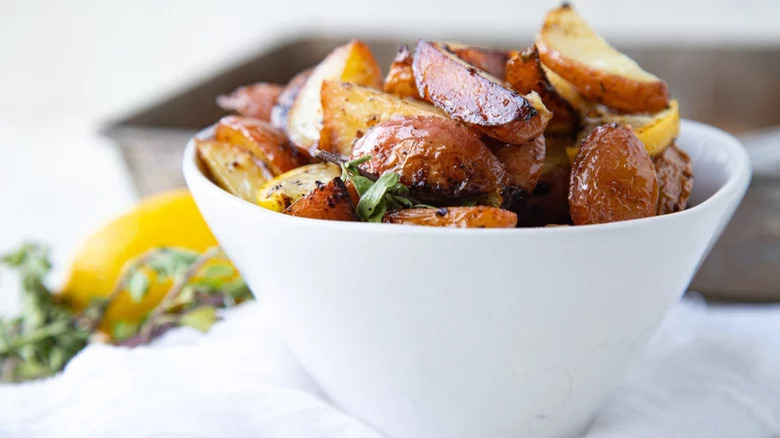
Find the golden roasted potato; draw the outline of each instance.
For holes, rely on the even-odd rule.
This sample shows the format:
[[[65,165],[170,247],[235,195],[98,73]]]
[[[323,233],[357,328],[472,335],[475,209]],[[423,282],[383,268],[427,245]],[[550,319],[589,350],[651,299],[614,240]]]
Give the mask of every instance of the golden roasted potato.
[[[497,192],[506,175],[503,166],[473,131],[451,119],[437,116],[409,116],[390,119],[375,126],[356,142],[352,154],[353,158],[370,155],[371,159],[360,166],[364,170],[379,176],[389,171],[399,173],[401,183],[409,187],[412,196],[423,200],[436,201]]]
[[[669,90],[664,81],[642,69],[635,61],[611,47],[605,40],[595,33],[580,15],[568,3],[549,12],[536,39],[536,45],[543,63],[573,85],[586,97],[621,111],[630,113],[643,112],[659,112],[669,105]]]
[[[482,206],[464,207],[418,208],[399,210],[385,214],[383,222],[388,223],[410,225],[443,227],[460,228],[514,228],[517,223],[517,215],[510,211],[494,207]]]
[[[659,196],[657,210],[657,215],[665,214],[684,210],[693,188],[693,175],[689,156],[683,151],[672,144],[653,160],[656,169],[659,187]]]
[[[311,73],[312,69],[307,69],[295,75],[284,87],[281,91],[274,106],[271,111],[270,117],[270,121],[274,127],[287,133],[287,125],[288,115],[301,89],[306,82]]]
[[[345,45],[338,47],[316,66],[301,89],[288,115],[287,126],[287,132],[292,143],[299,148],[311,153],[316,148],[322,126],[321,88],[324,80],[334,80],[370,86],[377,89],[381,89],[382,83],[381,71],[367,45],[357,40],[353,40]]]
[[[517,204],[513,209],[518,215],[518,226],[543,226],[549,224],[567,224],[571,223],[568,200],[571,166],[565,149],[573,140],[566,137],[553,137],[545,138],[545,157],[538,183],[531,194]]]
[[[469,125],[489,136],[508,143],[522,144],[542,134],[551,116],[539,97],[535,92],[524,96],[511,89],[508,85],[471,65],[454,55],[447,47],[440,44],[421,41],[417,44],[413,62],[413,67],[417,87],[424,99],[441,108],[453,118]]]
[[[240,87],[228,95],[221,95],[217,97],[217,104],[223,109],[227,111],[234,111],[243,116],[251,117],[270,122],[271,112],[282,90],[282,86],[275,84],[263,82]]]
[[[576,130],[579,124],[579,116],[571,104],[559,95],[548,79],[540,61],[536,48],[533,46],[521,52],[514,52],[506,64],[506,70],[505,79],[516,91],[522,94],[527,94],[533,91],[537,92],[548,110],[552,112],[552,118],[546,128],[545,133],[554,135],[561,134],[571,134]]]
[[[395,95],[382,92],[368,87],[342,82],[324,81],[322,91],[323,129],[320,137],[319,148],[327,151],[336,152],[346,156],[351,155],[353,143],[373,126],[394,116],[425,115],[448,117],[443,111],[425,102],[401,98]]]
[[[196,145],[198,156],[206,166],[211,177],[219,186],[238,197],[250,202],[255,203],[258,190],[261,186],[273,177],[267,167],[250,152],[242,147],[219,141],[211,140],[197,140]]]
[[[329,163],[315,163],[293,169],[272,179],[259,188],[256,194],[256,202],[261,206],[270,210],[281,212],[291,205],[295,201],[309,193],[319,185],[324,184],[341,175],[341,168],[337,165]]]
[[[469,46],[465,46],[449,45],[454,54],[466,62],[499,79],[503,79],[505,76],[506,68],[509,55],[507,51]]]
[[[283,213],[294,216],[316,219],[343,221],[357,221],[358,218],[355,212],[355,207],[346,186],[338,176],[328,182],[324,183],[319,182],[313,190],[305,196],[292,203]]]
[[[582,143],[573,163],[570,181],[569,203],[571,217],[574,225],[605,223],[654,216],[656,212],[659,194],[655,167],[643,144],[629,127],[612,124],[598,127]]]
[[[215,139],[244,147],[265,163],[273,175],[278,175],[307,163],[307,158],[290,145],[285,134],[267,122],[252,118],[235,116],[226,116],[221,119],[217,125],[215,133]]]
[[[515,145],[503,143],[487,143],[492,152],[502,164],[506,171],[507,176],[504,181],[504,184],[518,188],[527,193],[531,193],[534,189],[540,177],[545,159],[545,137],[542,135],[522,145]]]
[[[413,57],[407,46],[403,45],[399,49],[392,62],[384,82],[384,91],[402,97],[407,97],[416,99],[420,98],[419,92],[416,85],[412,68]]]

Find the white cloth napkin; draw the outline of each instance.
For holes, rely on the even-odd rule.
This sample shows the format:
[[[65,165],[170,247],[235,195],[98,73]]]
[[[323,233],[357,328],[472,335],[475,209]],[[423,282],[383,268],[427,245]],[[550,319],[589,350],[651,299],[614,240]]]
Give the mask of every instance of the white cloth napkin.
[[[76,357],[60,375],[47,380],[19,385],[0,386],[0,438],[99,437],[151,437],[374,438],[382,435],[332,406],[296,362],[267,323],[262,303],[249,303],[230,311],[206,336],[189,329],[174,330],[151,346],[129,349],[93,344]],[[595,420],[586,438],[724,437],[757,438],[780,436],[780,306],[710,308],[692,300],[685,300],[672,311],[647,351]]]

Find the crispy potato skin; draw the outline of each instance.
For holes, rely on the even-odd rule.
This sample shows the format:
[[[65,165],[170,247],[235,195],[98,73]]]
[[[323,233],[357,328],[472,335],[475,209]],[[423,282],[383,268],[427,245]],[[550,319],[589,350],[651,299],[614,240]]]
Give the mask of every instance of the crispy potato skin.
[[[472,206],[470,207],[415,208],[400,210],[388,213],[382,220],[386,223],[425,226],[461,228],[514,228],[517,223],[517,215],[510,211],[494,207],[482,206]]]
[[[570,134],[576,131],[579,124],[579,116],[571,104],[560,96],[551,84],[542,67],[536,48],[533,46],[521,52],[513,52],[506,64],[506,72],[505,79],[518,93],[527,94],[533,91],[537,92],[545,105],[552,113],[552,118],[546,128],[545,133],[553,135],[562,134]]]
[[[496,78],[501,79],[505,77],[506,68],[509,57],[509,53],[506,51],[468,46],[470,47],[452,47],[453,53],[466,62],[480,69]]]
[[[217,104],[223,109],[227,111],[234,111],[243,116],[251,117],[266,121],[270,121],[271,112],[282,90],[282,86],[275,84],[263,82],[240,87],[228,95],[221,95],[217,97]]]
[[[522,144],[542,134],[551,116],[535,93],[531,96],[522,96],[506,84],[460,59],[441,44],[421,41],[417,45],[413,62],[413,69],[417,86],[424,99],[441,108],[453,118],[469,125],[489,136],[508,143]]]
[[[693,175],[689,156],[683,151],[672,144],[663,151],[660,155],[656,156],[653,160],[656,169],[659,187],[659,196],[657,210],[657,215],[666,214],[681,211],[685,209],[693,187]]]
[[[221,119],[217,125],[215,133],[215,139],[246,148],[259,159],[265,163],[274,176],[305,164],[309,161],[290,145],[284,133],[267,122],[253,118],[234,116],[226,116]]]
[[[225,190],[247,201],[254,203],[259,189],[262,185],[273,177],[263,162],[259,160],[248,150],[242,147],[215,140],[196,140],[196,146],[198,157],[205,165],[212,180]]]
[[[323,127],[320,135],[319,148],[327,151],[339,153],[346,156],[351,155],[353,144],[356,139],[361,137],[373,126],[394,116],[423,115],[439,116],[445,118],[446,114],[438,108],[425,102],[403,98],[368,87],[342,82],[324,81],[322,91]]]
[[[491,142],[487,143],[492,152],[502,164],[506,171],[506,176],[504,184],[521,189],[525,192],[530,193],[534,190],[541,175],[544,162],[546,149],[544,136],[540,136],[522,145],[515,145],[503,143]]]
[[[655,215],[658,201],[658,184],[655,167],[643,144],[629,127],[612,124],[599,126],[582,143],[573,163],[570,181],[569,204],[572,220],[575,225],[605,223],[647,217]]]
[[[320,183],[312,192],[292,203],[283,213],[294,216],[316,219],[343,221],[358,221],[353,202],[347,188],[340,178],[335,178],[324,184]]]
[[[295,75],[284,87],[279,94],[275,104],[270,113],[270,121],[274,127],[287,133],[287,121],[289,112],[303,86],[311,73],[312,69],[307,69]]]
[[[577,59],[580,52],[585,52],[581,47],[586,39],[593,41],[599,47],[586,51],[591,53],[597,50],[606,51],[604,59],[614,59],[617,52],[609,46],[602,47],[603,42],[574,10],[571,6],[565,5],[551,11],[546,17],[541,30],[535,40],[541,60],[544,64],[573,85],[586,97],[621,111],[630,113],[645,112],[659,112],[669,105],[669,92],[667,84],[663,80],[653,77],[638,79],[607,71]],[[649,75],[636,65],[636,70]]]
[[[387,75],[384,82],[384,91],[398,96],[419,99],[420,95],[416,85],[412,68],[413,57],[407,46],[403,44],[400,48],[391,64]]]
[[[361,165],[363,170],[379,175],[389,171],[399,173],[401,183],[410,187],[411,194],[420,199],[434,202],[471,195],[492,193],[500,190],[500,183],[505,177],[503,166],[482,141],[469,129],[451,119],[435,116],[409,116],[390,119],[375,126],[356,142],[352,158],[371,155],[372,159]]]

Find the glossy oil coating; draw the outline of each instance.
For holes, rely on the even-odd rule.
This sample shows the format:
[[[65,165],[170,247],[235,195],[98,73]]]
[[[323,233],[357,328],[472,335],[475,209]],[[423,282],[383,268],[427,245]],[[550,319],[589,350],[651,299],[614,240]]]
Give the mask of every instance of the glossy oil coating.
[[[657,214],[665,214],[684,210],[693,188],[693,175],[690,158],[686,153],[673,144],[672,144],[653,160],[656,169],[659,186],[659,197],[658,201]]]
[[[310,193],[294,202],[283,213],[295,216],[316,219],[343,221],[357,221],[358,219],[355,213],[355,207],[348,191],[341,179],[337,177],[326,183],[319,182],[316,186]]]
[[[457,228],[514,228],[517,223],[517,215],[510,211],[494,207],[482,206],[464,207],[420,208],[405,209],[389,213],[384,217],[384,223]]]
[[[530,193],[534,190],[541,175],[545,159],[545,137],[542,135],[522,145],[515,145],[503,143],[491,144],[489,146],[491,150],[505,168],[507,177],[504,181],[506,185],[519,188],[525,192]]]

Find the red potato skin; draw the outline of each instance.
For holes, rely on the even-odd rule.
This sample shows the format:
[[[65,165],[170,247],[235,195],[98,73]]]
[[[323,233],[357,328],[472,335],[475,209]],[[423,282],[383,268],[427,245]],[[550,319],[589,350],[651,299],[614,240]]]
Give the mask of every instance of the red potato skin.
[[[504,143],[492,142],[487,142],[488,146],[505,168],[507,176],[504,181],[505,185],[516,187],[527,193],[531,193],[535,188],[540,177],[544,163],[546,149],[544,136],[540,136],[522,145],[513,145]]]
[[[521,144],[542,134],[551,116],[545,108],[536,109],[531,102],[502,82],[460,59],[440,44],[421,41],[417,45],[413,62],[413,69],[417,87],[422,97],[447,112],[453,119],[466,123],[486,135],[508,143]]]
[[[228,95],[222,95],[217,97],[217,104],[223,109],[227,111],[234,111],[243,116],[251,117],[266,121],[270,121],[271,113],[272,109],[276,103],[279,96],[283,89],[281,85],[263,82],[259,82],[251,85],[240,87]]]
[[[400,210],[389,213],[383,218],[383,222],[387,223],[411,225],[458,228],[514,228],[517,223],[517,215],[510,211],[494,207],[481,206],[465,207],[417,208]]]
[[[223,141],[246,148],[266,164],[274,176],[308,163],[308,158],[299,153],[297,149],[291,146],[284,132],[274,127],[270,123],[254,118],[234,116],[226,116],[221,119],[217,125],[215,133],[215,140]]]
[[[272,125],[286,133],[288,114],[294,103],[301,89],[306,82],[311,73],[312,69],[307,69],[295,75],[280,92],[274,106],[271,110],[270,117],[270,121]]]
[[[419,99],[420,95],[416,85],[412,68],[413,58],[412,54],[407,46],[403,44],[400,48],[391,64],[387,75],[384,82],[384,91],[398,96]]]
[[[462,47],[453,49],[453,53],[466,62],[480,69],[496,78],[501,79],[505,77],[506,67],[510,54],[506,51],[482,48],[478,47]]]
[[[394,118],[376,125],[355,143],[352,155],[355,159],[369,154],[372,158],[360,166],[364,170],[379,176],[388,171],[399,173],[401,183],[409,187],[412,195],[419,199],[434,202],[474,195],[498,192],[505,177],[505,170],[499,161],[473,131],[449,118],[437,116],[412,116]]]
[[[569,205],[572,220],[575,225],[604,223],[655,216],[658,202],[658,184],[655,167],[643,144],[629,127],[613,124],[599,126],[583,141],[575,157],[570,178]]]
[[[673,143],[665,149],[660,155],[656,156],[653,160],[656,169],[659,186],[659,194],[657,214],[661,215],[681,211],[685,209],[693,187],[693,175],[690,157]]]
[[[339,177],[334,179],[324,184],[320,183],[312,192],[292,203],[283,213],[294,216],[315,219],[342,221],[357,221],[358,218],[355,212],[355,206],[348,189]]]

